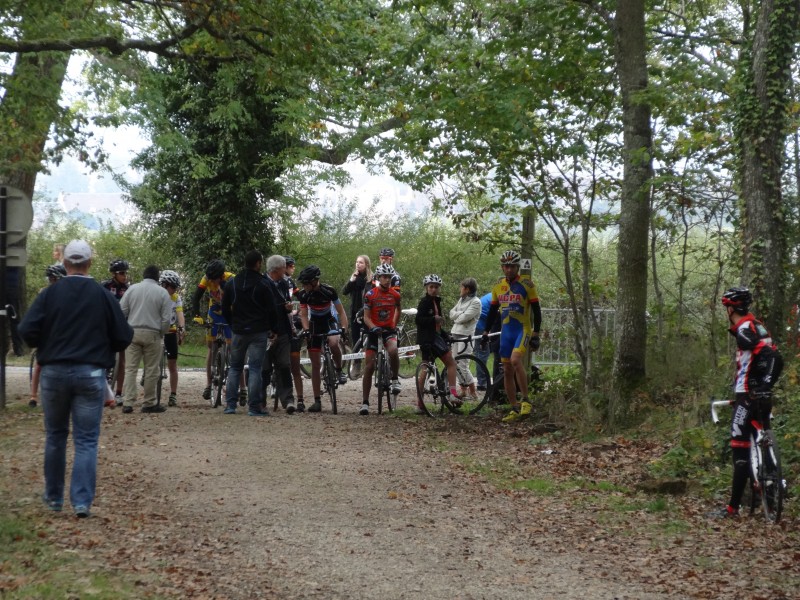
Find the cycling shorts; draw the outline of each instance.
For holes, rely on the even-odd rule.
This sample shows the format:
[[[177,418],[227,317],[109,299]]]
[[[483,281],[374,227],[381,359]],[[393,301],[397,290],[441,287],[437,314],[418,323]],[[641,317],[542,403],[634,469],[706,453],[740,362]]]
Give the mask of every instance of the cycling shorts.
[[[421,344],[420,346],[420,350],[423,360],[427,362],[432,362],[437,358],[441,358],[450,352],[450,348],[446,341],[437,333],[431,343]]]
[[[397,333],[394,329],[389,331],[384,331],[380,334],[376,333],[367,332],[367,336],[366,343],[364,347],[365,352],[377,352],[378,348],[378,338],[379,334],[383,338],[384,346],[387,346],[389,341],[393,339],[396,343],[397,337]]]
[[[167,358],[171,360],[177,359],[178,355],[178,339],[177,332],[173,332],[165,334],[164,339],[164,345],[166,350]]]
[[[502,362],[509,362],[513,352],[525,353],[530,340],[531,331],[518,322],[512,321],[503,324],[500,336],[499,353]]]
[[[221,307],[214,305],[208,309],[208,317],[213,323],[212,327],[207,331],[206,338],[206,342],[212,342],[217,335],[220,326],[223,327],[224,336],[229,343],[232,339],[232,331],[229,325],[223,325],[225,322],[221,312]]]
[[[331,333],[339,329],[338,324],[333,318],[325,318],[320,320],[311,319],[309,323],[311,336],[307,339],[308,348],[309,352],[320,352],[323,342],[328,339],[327,335],[318,335]]]

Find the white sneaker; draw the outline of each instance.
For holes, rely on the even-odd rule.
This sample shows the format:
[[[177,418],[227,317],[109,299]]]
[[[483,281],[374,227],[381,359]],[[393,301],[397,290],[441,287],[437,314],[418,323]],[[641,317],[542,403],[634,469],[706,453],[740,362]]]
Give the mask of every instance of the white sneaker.
[[[360,415],[364,416],[369,414],[369,405],[365,403],[361,406],[359,413]]]
[[[391,381],[391,392],[396,395],[400,393],[401,391],[401,386],[400,381],[396,379]]]

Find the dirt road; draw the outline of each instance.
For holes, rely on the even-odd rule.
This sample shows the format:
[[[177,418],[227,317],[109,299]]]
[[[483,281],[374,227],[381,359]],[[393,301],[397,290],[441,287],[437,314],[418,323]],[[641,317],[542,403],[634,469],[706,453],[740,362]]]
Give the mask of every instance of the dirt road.
[[[588,480],[605,481],[609,470],[630,477],[635,470],[615,448],[601,452],[601,460],[573,454],[578,446],[553,442],[551,455],[529,444],[530,425],[509,427],[494,419],[358,416],[361,382],[350,382],[340,390],[340,413],[286,415],[282,410],[267,419],[223,414],[202,401],[203,375],[183,372],[178,407],[156,415],[107,410],[104,416],[97,496],[92,518],[78,522],[67,513],[48,516],[59,534],[54,543],[87,554],[94,562],[134,573],[143,595],[191,598],[383,598],[458,599],[744,597],[738,544],[763,528],[752,518],[723,529],[692,513],[694,501],[677,499],[669,513],[608,509],[608,498],[628,501],[631,493],[576,483],[574,473],[550,488],[512,489],[499,481],[538,481],[536,474],[559,480],[565,469],[586,468]],[[787,550],[798,543],[795,529],[781,532],[787,551],[780,582],[760,574],[758,588],[780,594],[800,583],[797,559]],[[37,450],[11,457],[22,472],[41,472],[41,432],[33,428],[23,447]],[[9,402],[23,402],[24,378],[11,374]],[[39,496],[41,483],[32,475],[22,485],[30,499]],[[661,449],[646,447],[637,451],[659,453]],[[409,383],[402,393],[412,398]]]

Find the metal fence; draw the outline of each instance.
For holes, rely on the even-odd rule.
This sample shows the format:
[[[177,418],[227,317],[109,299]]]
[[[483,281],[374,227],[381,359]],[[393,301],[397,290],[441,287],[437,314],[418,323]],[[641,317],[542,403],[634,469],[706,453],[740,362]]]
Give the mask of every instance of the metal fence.
[[[575,351],[574,325],[572,311],[568,309],[542,308],[541,348],[532,355],[532,361],[538,365],[565,365],[580,364]],[[603,336],[608,336],[613,334],[615,311],[611,309],[594,309]]]

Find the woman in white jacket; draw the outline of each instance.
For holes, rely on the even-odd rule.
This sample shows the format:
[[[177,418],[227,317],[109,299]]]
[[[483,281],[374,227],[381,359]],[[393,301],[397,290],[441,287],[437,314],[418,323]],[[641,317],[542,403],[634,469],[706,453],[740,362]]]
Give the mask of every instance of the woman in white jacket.
[[[477,397],[476,384],[474,377],[467,368],[462,368],[457,358],[463,354],[470,354],[475,344],[470,339],[474,334],[477,322],[481,313],[481,302],[477,295],[477,281],[473,278],[467,278],[462,281],[460,289],[460,299],[450,312],[450,318],[452,322],[451,335],[453,342],[453,352],[458,368],[457,380],[461,388],[462,395],[471,398]]]

